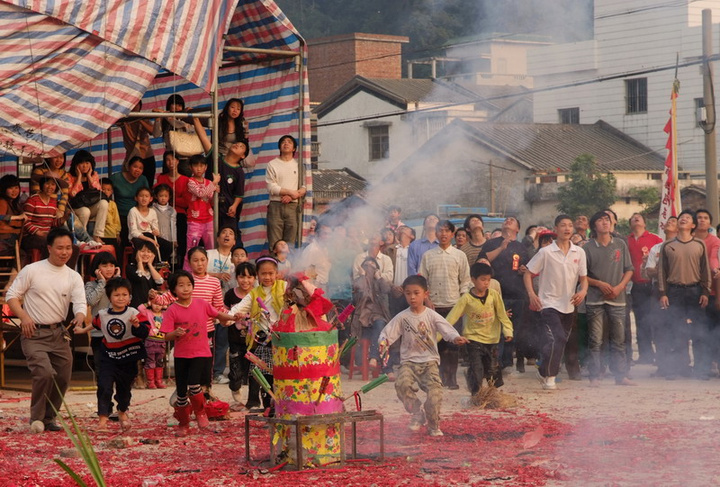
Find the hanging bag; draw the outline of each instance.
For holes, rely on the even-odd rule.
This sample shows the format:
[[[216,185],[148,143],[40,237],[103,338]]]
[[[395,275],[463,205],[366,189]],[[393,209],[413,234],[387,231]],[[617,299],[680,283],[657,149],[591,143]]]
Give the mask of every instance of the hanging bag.
[[[178,156],[185,157],[201,154],[204,152],[201,142],[198,136],[194,133],[173,130],[168,133],[170,145],[172,149]]]

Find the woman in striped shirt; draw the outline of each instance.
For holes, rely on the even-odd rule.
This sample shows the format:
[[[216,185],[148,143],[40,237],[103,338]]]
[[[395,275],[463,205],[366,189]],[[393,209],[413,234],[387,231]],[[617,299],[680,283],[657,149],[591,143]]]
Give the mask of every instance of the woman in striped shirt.
[[[57,189],[56,180],[51,177],[43,176],[38,180],[41,191],[28,199],[24,206],[24,212],[26,216],[26,220],[23,227],[23,238],[21,244],[22,248],[28,252],[33,249],[38,249],[44,252],[46,245],[46,237],[51,228],[59,226],[64,222],[64,218],[57,218],[58,203],[55,197]]]

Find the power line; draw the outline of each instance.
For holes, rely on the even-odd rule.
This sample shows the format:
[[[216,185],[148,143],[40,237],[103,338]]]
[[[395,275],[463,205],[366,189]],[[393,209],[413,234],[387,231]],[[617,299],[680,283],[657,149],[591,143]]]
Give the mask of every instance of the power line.
[[[679,1],[671,1],[664,4],[659,5],[655,5],[637,8],[615,13],[611,13],[595,17],[594,16],[594,20],[603,19],[618,17],[625,15],[631,15],[637,13],[645,12],[655,10],[667,8],[672,8],[688,6],[689,4],[694,3],[701,0],[683,0]]]
[[[393,57],[401,56],[406,57],[409,55],[450,49],[472,43],[476,41],[466,41],[457,44],[449,45],[445,44],[438,46],[433,46],[420,49],[407,50],[399,54],[386,54],[339,62],[333,64],[313,67],[308,69],[308,71],[314,71],[327,69],[346,65],[372,61]],[[684,7],[701,0],[678,0],[670,1],[664,4],[637,8],[593,17],[594,20],[599,20],[618,17],[656,10],[660,9]],[[539,37],[551,37],[540,34],[528,34],[508,33],[506,34],[496,35],[490,38],[484,39],[478,39],[478,41],[487,41],[500,40],[520,35],[536,35]]]
[[[324,122],[318,122],[317,127],[323,127],[386,118],[401,115],[412,114],[440,110],[470,103],[477,103],[529,95],[539,93],[603,82],[676,69],[676,67],[687,67],[705,63],[706,59],[701,58],[681,63],[634,71],[629,71],[591,79],[572,82],[564,84],[534,89],[529,89],[520,93],[516,93],[484,97],[471,98],[465,101],[446,104],[432,107],[422,108],[415,110],[402,110],[340,120]],[[707,61],[716,61],[720,59],[720,54],[715,54],[707,59]]]

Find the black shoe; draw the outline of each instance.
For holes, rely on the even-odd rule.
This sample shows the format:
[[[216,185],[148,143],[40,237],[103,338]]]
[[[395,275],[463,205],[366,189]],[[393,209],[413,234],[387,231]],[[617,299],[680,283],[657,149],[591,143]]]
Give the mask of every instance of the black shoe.
[[[50,422],[52,423],[46,423],[45,426],[45,431],[56,432],[63,431],[63,427],[54,422]]]
[[[524,361],[522,362],[519,361],[516,366],[517,372],[521,373],[525,373],[525,366]]]
[[[459,389],[459,385],[457,384],[454,384],[447,386],[448,389],[453,390],[457,390]]]

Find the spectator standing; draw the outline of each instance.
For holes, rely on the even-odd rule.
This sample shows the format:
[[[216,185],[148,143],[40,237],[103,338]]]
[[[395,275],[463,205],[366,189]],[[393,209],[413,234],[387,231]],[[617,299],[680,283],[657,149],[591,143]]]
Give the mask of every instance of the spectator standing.
[[[154,131],[154,124],[152,119],[138,118],[128,117],[117,122],[117,125],[121,128],[125,153],[124,164],[134,157],[139,157],[143,163],[143,174],[150,185],[155,181],[156,163],[150,140],[150,136]],[[130,113],[142,111],[142,101],[139,101]]]
[[[718,362],[718,348],[717,329],[720,316],[717,306],[716,287],[711,285],[708,305],[705,309],[706,313],[705,329],[700,332],[706,339],[693,340],[693,348],[696,378],[707,380],[711,376],[712,361]],[[712,225],[712,216],[707,209],[697,209],[696,214],[698,223],[694,233],[695,238],[704,242],[709,263],[712,282],[714,284],[720,275],[718,271],[718,252],[720,248],[720,239],[711,233]]]
[[[625,355],[625,327],[630,325],[626,321],[625,305],[626,301],[625,289],[633,274],[633,266],[627,246],[623,240],[613,237],[610,233],[610,218],[605,212],[598,212],[590,219],[590,226],[594,235],[583,248],[586,254],[589,289],[586,302],[586,311],[589,331],[590,373],[590,383],[592,387],[597,387],[601,369],[601,351],[605,327],[607,326],[610,340],[611,357],[610,368],[618,385],[637,385],[627,378],[628,367]]]
[[[418,274],[419,267],[424,253],[433,248],[438,247],[438,240],[436,234],[436,227],[440,217],[434,214],[430,214],[425,217],[423,224],[423,233],[420,239],[413,241],[408,250],[408,276]]]
[[[436,312],[443,317],[447,316],[463,294],[471,288],[470,270],[466,256],[463,252],[453,246],[452,241],[455,229],[454,225],[449,220],[442,220],[436,224],[436,233],[438,241],[438,246],[429,250],[423,255],[419,270],[419,274],[425,277],[428,283],[430,301]],[[440,342],[437,347],[440,354],[440,375],[444,385],[451,389],[459,389],[456,378],[459,359],[459,349],[455,344],[447,342]]]
[[[588,289],[586,256],[583,249],[570,242],[574,231],[571,217],[563,214],[556,217],[554,230],[557,237],[553,243],[539,250],[527,265],[528,271],[523,276],[531,310],[540,312],[542,326],[546,335],[546,341],[543,346],[538,374],[543,390],[557,390],[555,379],[559,372],[561,359],[572,328],[574,310],[585,298]],[[532,281],[534,275],[539,275],[538,286],[538,294],[534,291]],[[575,292],[579,280],[580,288]]]
[[[694,345],[708,338],[702,335],[707,326],[705,322],[707,318],[704,309],[708,303],[711,279],[706,248],[703,242],[693,237],[693,232],[697,225],[697,219],[693,211],[685,210],[678,215],[678,234],[673,240],[664,243],[660,251],[658,269],[658,287],[661,307],[668,315],[668,342],[669,350],[666,375],[666,380],[674,380],[679,375],[689,375],[688,339],[692,338]],[[707,374],[709,370],[696,370],[696,374]],[[698,368],[705,364],[698,363]]]
[[[651,309],[655,305],[652,293],[652,282],[642,274],[642,267],[648,257],[650,249],[663,241],[659,236],[647,231],[644,215],[635,212],[630,219],[631,232],[627,239],[628,246],[634,269],[632,280],[631,294],[632,298],[632,309],[635,317],[636,329],[636,337],[638,348],[638,358],[637,363],[654,363]]]
[[[303,181],[301,181],[299,163],[294,157],[297,147],[297,141],[291,135],[285,135],[278,141],[279,156],[268,163],[266,171],[266,182],[270,200],[267,213],[267,235],[270,248],[274,245],[276,241],[282,239],[294,246],[297,241],[298,218],[302,211],[301,202],[307,191]]]
[[[494,272],[494,277],[500,284],[502,291],[502,298],[507,309],[511,311],[511,319],[515,336],[515,346],[511,343],[500,339],[499,351],[500,369],[513,366],[513,349],[517,346],[517,372],[525,372],[525,352],[531,349],[534,344],[527,343],[530,335],[527,330],[526,320],[528,305],[528,299],[523,282],[523,278],[529,258],[527,248],[517,238],[520,228],[520,221],[514,217],[507,217],[504,221],[501,228],[502,235],[485,243],[481,255],[485,255],[490,262]]]
[[[464,227],[468,234],[469,241],[460,248],[466,255],[468,260],[468,264],[471,265],[476,262],[478,257],[487,241],[485,234],[482,216],[477,214],[467,216],[464,223]]]

